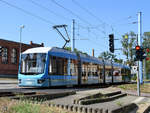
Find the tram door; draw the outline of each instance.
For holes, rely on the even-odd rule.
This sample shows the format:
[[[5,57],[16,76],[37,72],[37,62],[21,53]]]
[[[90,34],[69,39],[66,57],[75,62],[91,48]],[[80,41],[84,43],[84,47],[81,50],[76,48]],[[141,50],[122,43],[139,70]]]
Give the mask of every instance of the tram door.
[[[68,64],[67,67],[67,73],[68,73],[66,77],[65,76],[65,81],[66,85],[72,85],[71,80],[71,59],[66,60],[68,61],[67,64]]]
[[[68,59],[60,57],[54,56],[50,56],[49,67],[49,71],[48,75],[49,73],[50,83],[48,83],[52,86],[59,86],[68,84],[70,74],[68,74],[68,69],[67,71],[68,63]]]
[[[68,69],[67,67],[68,74],[66,78],[66,84],[69,85],[73,85],[77,84],[77,80],[78,76],[77,78],[78,74],[78,70],[77,66],[78,68],[78,64],[77,60],[73,59],[68,59]]]

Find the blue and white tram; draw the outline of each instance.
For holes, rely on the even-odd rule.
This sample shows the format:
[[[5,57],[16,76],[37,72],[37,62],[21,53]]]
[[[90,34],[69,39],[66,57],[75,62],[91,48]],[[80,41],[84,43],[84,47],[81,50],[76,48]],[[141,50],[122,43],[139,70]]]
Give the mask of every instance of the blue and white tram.
[[[24,87],[28,87],[26,86],[33,87],[45,87],[56,86],[69,85],[88,84],[92,84],[103,83],[105,79],[106,82],[111,82],[111,80],[110,73],[112,68],[111,63],[107,61],[103,61],[94,57],[86,56],[87,55],[78,54],[59,48],[55,47],[49,48],[51,47],[38,47],[36,48],[32,48],[27,50],[21,54],[21,57],[19,65],[18,82],[19,86]],[[114,76],[114,82],[121,82],[122,80],[122,72],[126,73],[125,69],[126,70],[129,70],[129,67],[123,65],[117,64],[113,64],[113,72],[118,73],[117,76]],[[124,69],[124,70],[123,72],[122,69]]]

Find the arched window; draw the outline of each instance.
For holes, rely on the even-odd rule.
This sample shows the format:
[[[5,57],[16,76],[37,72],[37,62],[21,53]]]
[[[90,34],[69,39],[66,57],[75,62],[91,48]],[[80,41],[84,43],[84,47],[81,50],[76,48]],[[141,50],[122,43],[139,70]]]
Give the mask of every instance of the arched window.
[[[14,47],[11,52],[11,63],[16,64],[17,62],[17,51]]]
[[[2,51],[2,63],[3,63],[7,64],[8,62],[8,49],[4,47]]]

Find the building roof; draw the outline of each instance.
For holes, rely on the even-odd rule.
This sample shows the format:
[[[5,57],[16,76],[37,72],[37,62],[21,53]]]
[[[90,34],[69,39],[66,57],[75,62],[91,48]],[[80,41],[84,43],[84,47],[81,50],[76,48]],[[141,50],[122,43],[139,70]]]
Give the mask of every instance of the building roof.
[[[35,43],[34,44],[31,40],[30,43],[31,44],[27,44],[22,42],[21,43],[22,45],[25,45],[35,47],[39,47],[44,46],[44,43],[39,44]],[[20,42],[12,41],[13,40],[8,40],[0,38],[0,42],[3,41],[1,42],[8,43],[14,43],[19,45],[20,44]]]

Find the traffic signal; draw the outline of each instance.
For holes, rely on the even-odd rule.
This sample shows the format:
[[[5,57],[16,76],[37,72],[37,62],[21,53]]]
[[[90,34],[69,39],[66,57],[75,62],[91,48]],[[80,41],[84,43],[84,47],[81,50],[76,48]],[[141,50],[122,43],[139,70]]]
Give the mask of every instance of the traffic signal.
[[[148,54],[150,52],[149,48],[147,48],[146,51]]]
[[[114,53],[114,36],[115,35],[111,34],[109,36],[109,48],[110,52]]]
[[[136,60],[140,60],[140,48],[141,50],[140,46],[137,46],[135,47],[136,51],[136,55],[135,53],[136,59]]]
[[[149,59],[150,61],[150,58],[148,57],[146,57],[147,62]]]
[[[141,61],[146,58],[146,56],[145,52],[143,48],[141,48],[141,58],[140,59]]]
[[[136,60],[140,60],[141,61],[146,58],[144,49],[140,46],[137,45],[135,48],[136,50]]]

